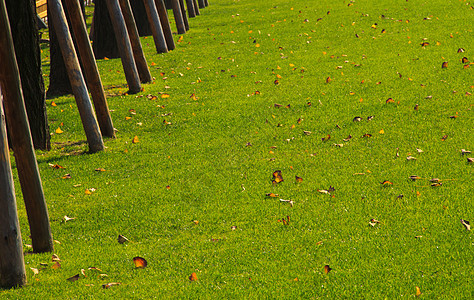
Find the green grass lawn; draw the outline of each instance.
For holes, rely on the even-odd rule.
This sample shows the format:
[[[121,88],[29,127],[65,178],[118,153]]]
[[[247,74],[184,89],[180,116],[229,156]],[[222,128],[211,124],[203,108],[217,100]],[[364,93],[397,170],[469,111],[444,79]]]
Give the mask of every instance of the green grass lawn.
[[[473,163],[466,162],[473,154],[461,154],[461,149],[474,151],[474,97],[473,4],[466,1],[283,1],[215,0],[190,22],[191,30],[181,37],[176,34],[177,49],[167,54],[156,54],[152,36],[141,39],[154,81],[138,95],[128,95],[120,59],[98,61],[118,138],[105,140],[106,151],[88,155],[85,137],[73,96],[47,100],[53,150],[37,154],[55,242],[55,253],[60,259],[61,268],[53,268],[52,254],[31,254],[25,245],[25,261],[29,284],[22,288],[0,291],[0,298],[12,299],[105,298],[365,298],[372,299],[414,298],[418,287],[422,298],[473,299],[474,239],[459,220],[473,221]],[[29,230],[19,185],[15,178],[23,242],[30,245]],[[133,257],[146,258],[148,267],[135,269]],[[272,183],[273,172],[280,169],[284,182]],[[44,72],[48,74],[48,49],[44,49]],[[117,235],[127,236],[130,242],[118,244]],[[431,186],[431,178],[439,178],[442,186]],[[112,282],[121,283],[105,289],[101,285]],[[78,281],[66,280],[79,273]],[[195,272],[198,281],[188,279]],[[421,178],[414,181],[408,177],[415,175]],[[52,169],[56,163],[65,169]]]

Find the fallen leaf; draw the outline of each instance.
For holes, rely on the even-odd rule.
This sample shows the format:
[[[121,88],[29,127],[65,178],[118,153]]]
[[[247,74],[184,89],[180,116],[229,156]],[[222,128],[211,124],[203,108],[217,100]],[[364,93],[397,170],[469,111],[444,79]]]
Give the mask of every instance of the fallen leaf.
[[[468,156],[467,161],[469,163],[473,163],[474,162],[474,158],[469,158]]]
[[[328,265],[325,265],[324,268],[324,273],[327,274],[333,269]]]
[[[442,68],[447,68],[448,66],[448,62],[443,62],[442,64]]]
[[[64,167],[60,165],[56,164],[49,164],[50,167],[54,169],[64,169]]]
[[[421,177],[414,175],[413,175],[408,178],[414,181],[420,179],[421,179]]]
[[[365,134],[361,137],[364,138],[368,138],[372,137],[372,135],[368,133]]]
[[[55,261],[60,261],[60,258],[55,254],[52,255],[52,259],[53,263]]]
[[[285,220],[285,218],[284,218],[281,219],[281,223],[282,221],[284,225],[289,225],[290,221],[290,217],[288,215]]]
[[[291,200],[280,199],[280,202],[288,202],[293,208],[294,203],[294,202],[295,201]]]
[[[422,294],[420,289],[417,285],[415,288],[416,289],[415,294],[416,297],[418,297]]]
[[[302,178],[295,175],[295,179],[297,183],[299,183],[303,182],[303,179]]]
[[[58,135],[59,134],[63,133],[63,132],[59,126],[55,131]]]
[[[331,137],[328,133],[326,136],[321,139],[324,143],[325,142],[328,141]]]
[[[349,141],[352,137],[350,134],[349,136],[342,140],[345,142]]]
[[[70,179],[73,177],[69,174],[64,174],[66,175],[62,176],[62,179]]]
[[[39,270],[36,268],[34,268],[30,267],[30,268],[34,274],[35,275],[39,274]]]
[[[387,105],[389,103],[394,103],[395,102],[392,98],[388,98],[386,101]]]
[[[71,221],[69,220],[73,220],[76,218],[71,218],[66,215],[63,217],[64,222]]]
[[[147,267],[147,261],[143,258],[136,256],[138,257],[134,257],[133,260],[134,263],[136,268],[143,268]]]
[[[303,133],[306,135],[310,135],[312,132],[311,131],[307,131],[303,130]]]
[[[132,139],[132,143],[134,144],[139,143],[139,141],[138,136],[136,136]]]
[[[103,283],[102,288],[107,289],[111,287],[116,285],[120,285],[122,283],[116,282],[109,282],[111,283],[104,284]]]
[[[277,194],[271,193],[267,193],[266,196],[269,197],[274,197],[275,198],[280,196]]]
[[[466,230],[470,230],[470,225],[469,221],[461,219],[460,222],[461,220],[461,224],[465,226]]]
[[[106,170],[102,168],[96,168],[95,171],[100,172],[105,172]]]
[[[353,122],[360,122],[361,121],[361,117],[357,116],[353,118]]]
[[[385,181],[381,182],[382,185],[393,185],[393,183],[387,180],[383,180]]]
[[[124,244],[124,243],[129,241],[128,238],[127,238],[124,236],[119,234],[118,237],[118,243],[123,244]]]
[[[198,280],[197,275],[194,271],[189,277],[189,280],[192,281],[196,281]]]
[[[80,277],[80,274],[77,274],[69,278],[66,279],[71,282],[77,281]]]
[[[277,170],[273,172],[273,178],[272,182],[275,183],[279,183],[284,181],[282,175],[281,170]]]
[[[444,135],[441,139],[441,141],[445,141],[448,137],[448,135]]]
[[[410,160],[416,160],[416,158],[412,156],[407,156],[407,158],[405,159]]]

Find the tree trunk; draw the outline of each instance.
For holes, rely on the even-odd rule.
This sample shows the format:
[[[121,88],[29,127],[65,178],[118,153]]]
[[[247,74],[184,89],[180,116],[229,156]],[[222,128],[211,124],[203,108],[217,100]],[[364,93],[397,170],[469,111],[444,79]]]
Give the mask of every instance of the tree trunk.
[[[53,23],[49,21],[50,51],[50,84],[47,93],[47,97],[50,98],[71,94],[73,93],[71,85],[68,79],[67,71],[65,66],[63,57],[61,51],[59,47],[58,39],[55,32]],[[81,7],[84,17],[85,15],[85,10],[84,1],[78,1],[81,3]],[[64,0],[62,2],[66,15],[68,17],[66,6]],[[48,15],[50,15],[49,7],[48,9]],[[76,43],[74,39],[74,43],[77,49]],[[67,22],[70,23],[69,17]]]
[[[94,34],[91,38],[94,52],[96,59],[103,59],[104,57],[111,58],[116,58],[120,57],[116,39],[114,33],[113,27],[110,18],[105,0],[96,0],[93,18],[93,29]]]
[[[139,36],[148,36],[152,35],[152,33],[150,25],[147,16],[147,12],[145,8],[144,4],[142,0],[129,0],[133,13],[135,21],[139,34]]]
[[[39,44],[39,37],[36,28],[36,23],[35,2],[32,0],[6,0],[6,5],[9,17],[11,21],[11,29],[19,71],[20,73],[24,99],[28,117],[34,147],[37,149],[50,150],[50,134],[47,119],[45,99],[45,90],[41,67],[41,58]]]

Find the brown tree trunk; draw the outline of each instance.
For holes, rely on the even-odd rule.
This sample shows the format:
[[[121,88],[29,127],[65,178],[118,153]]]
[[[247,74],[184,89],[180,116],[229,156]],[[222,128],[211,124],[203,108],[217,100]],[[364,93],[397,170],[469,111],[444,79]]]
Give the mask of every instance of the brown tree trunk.
[[[32,0],[6,0],[6,5],[9,17],[11,21],[11,29],[19,71],[20,73],[24,99],[28,117],[34,147],[37,149],[50,150],[50,134],[47,119],[45,99],[45,90],[41,66],[41,58],[39,44],[39,37],[36,28],[36,21],[35,2]]]
[[[152,32],[150,26],[147,16],[147,12],[145,8],[144,4],[142,0],[129,0],[133,13],[136,25],[140,36],[151,36]]]
[[[47,97],[50,98],[71,94],[73,93],[71,85],[68,79],[67,71],[65,66],[63,57],[61,52],[59,46],[58,40],[52,22],[49,22],[50,50],[50,83],[49,87],[47,91]],[[81,7],[84,17],[85,15],[85,7],[83,1],[78,1],[81,3]],[[67,9],[64,0],[62,2],[67,17]],[[50,15],[49,8],[48,9],[48,15]],[[67,22],[70,23],[69,17]],[[74,39],[74,43],[76,47],[76,44]]]
[[[117,45],[117,43],[105,0],[96,0],[93,18],[93,29],[94,34],[91,38],[94,52],[96,59],[103,59],[104,57],[111,58],[116,58],[120,57],[119,51]]]

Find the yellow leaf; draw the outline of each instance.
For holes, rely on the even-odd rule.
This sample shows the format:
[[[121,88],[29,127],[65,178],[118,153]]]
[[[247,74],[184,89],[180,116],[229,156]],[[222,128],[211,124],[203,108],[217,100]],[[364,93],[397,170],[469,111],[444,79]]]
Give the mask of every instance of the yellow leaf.
[[[380,134],[384,134],[384,130],[382,128],[379,132]]]
[[[132,118],[130,116],[126,116],[125,118],[126,120],[130,120]]]
[[[169,94],[163,93],[165,94],[161,94],[161,98],[163,99],[168,98],[171,96]]]
[[[90,195],[93,193],[88,189],[86,189],[85,192],[86,195]]]
[[[135,136],[132,141],[132,143],[137,144],[135,143],[139,143],[139,141],[138,136]]]
[[[53,100],[51,103],[51,106],[56,107],[57,105]]]
[[[55,131],[58,135],[59,134],[63,133],[63,132],[59,126]]]
[[[259,45],[258,43],[254,46],[259,47],[260,47],[260,43]]]
[[[415,296],[418,297],[422,294],[420,289],[417,285],[415,288],[416,288]]]

